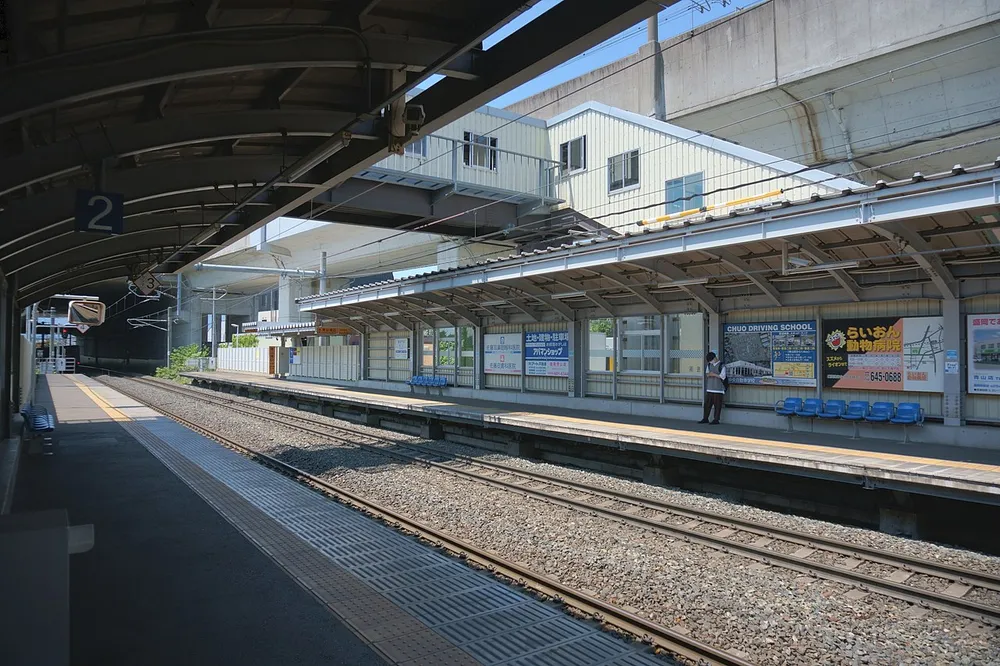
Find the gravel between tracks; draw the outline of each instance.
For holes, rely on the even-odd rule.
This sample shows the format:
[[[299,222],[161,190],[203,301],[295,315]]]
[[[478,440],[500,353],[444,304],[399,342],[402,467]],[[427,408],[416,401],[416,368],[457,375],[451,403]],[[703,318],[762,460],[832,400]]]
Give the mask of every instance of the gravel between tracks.
[[[1000,664],[1000,632],[936,610],[915,617],[908,604],[874,594],[856,595],[846,586],[726,554],[479,484],[423,467],[390,460],[378,454],[338,445],[269,422],[121,378],[103,378],[106,384],[136,391],[152,404],[174,411],[246,446],[277,457],[435,527],[447,531],[610,601],[634,609],[664,626],[681,628],[695,637],[719,647],[740,649],[758,664]],[[444,441],[434,446],[572,480],[760,521],[994,573],[1000,572],[999,558],[751,508],[712,497],[654,487],[582,471],[496,455]],[[394,432],[330,420],[334,423],[400,441],[424,441]],[[303,413],[270,405],[287,413],[290,419]]]

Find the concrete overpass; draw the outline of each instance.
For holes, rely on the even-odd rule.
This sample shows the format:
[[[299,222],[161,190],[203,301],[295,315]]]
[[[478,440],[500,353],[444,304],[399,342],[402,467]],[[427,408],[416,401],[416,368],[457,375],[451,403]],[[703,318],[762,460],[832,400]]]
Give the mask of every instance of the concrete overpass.
[[[769,0],[659,44],[663,72],[659,73],[653,40],[637,53],[512,105],[509,109],[519,114],[539,108],[538,117],[552,117],[587,101],[597,101],[645,115],[655,116],[654,80],[662,76],[667,120],[689,129],[703,131],[781,157],[845,175],[861,170],[856,178],[872,182],[879,177],[904,178],[917,171],[938,172],[957,164],[989,162],[1000,153],[1000,142],[987,140],[1000,132],[1000,0],[942,3],[930,0]],[[979,141],[983,143],[916,159],[920,155]],[[869,171],[870,167],[908,160]]]

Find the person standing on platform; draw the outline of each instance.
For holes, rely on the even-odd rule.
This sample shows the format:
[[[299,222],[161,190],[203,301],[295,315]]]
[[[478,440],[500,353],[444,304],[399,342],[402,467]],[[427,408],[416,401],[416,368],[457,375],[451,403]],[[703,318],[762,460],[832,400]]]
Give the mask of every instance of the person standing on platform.
[[[709,352],[706,356],[705,387],[704,409],[703,418],[699,423],[717,425],[719,424],[724,401],[724,397],[726,389],[726,370],[715,352]],[[708,420],[714,407],[714,420]]]

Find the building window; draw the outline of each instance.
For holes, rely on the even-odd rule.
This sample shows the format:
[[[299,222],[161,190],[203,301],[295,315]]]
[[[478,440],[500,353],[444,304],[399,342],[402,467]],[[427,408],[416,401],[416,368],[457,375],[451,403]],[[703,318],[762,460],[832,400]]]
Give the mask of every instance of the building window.
[[[452,327],[443,328],[437,329],[437,365],[451,367],[455,366],[456,362],[456,329]]]
[[[560,158],[560,170],[563,175],[575,173],[586,169],[586,137],[582,136],[560,145],[559,160]]]
[[[434,364],[435,329],[423,329],[422,334],[422,359],[421,363],[423,368],[432,368]]]
[[[704,370],[704,315],[700,314],[684,314],[668,315],[667,319],[668,331],[668,373],[672,374],[700,376]]]
[[[464,132],[463,161],[464,165],[488,169],[493,171],[497,170],[497,138],[479,135],[467,131]]]
[[[666,213],[671,214],[693,209],[700,209],[704,204],[703,192],[704,188],[704,172],[700,172],[667,181],[666,186]]]
[[[404,154],[424,158],[427,156],[427,150],[428,136],[423,136],[418,139],[404,146]]]
[[[639,185],[639,150],[635,150],[617,155],[608,159],[609,192],[614,192]]]
[[[619,321],[620,342],[619,347],[619,369],[623,372],[659,372],[661,367],[661,329],[662,317],[658,316],[623,317]]]
[[[614,320],[609,318],[588,320],[588,371],[609,372],[613,370],[614,328]]]
[[[472,327],[460,327],[460,367],[465,368],[473,368],[475,364],[475,329]]]

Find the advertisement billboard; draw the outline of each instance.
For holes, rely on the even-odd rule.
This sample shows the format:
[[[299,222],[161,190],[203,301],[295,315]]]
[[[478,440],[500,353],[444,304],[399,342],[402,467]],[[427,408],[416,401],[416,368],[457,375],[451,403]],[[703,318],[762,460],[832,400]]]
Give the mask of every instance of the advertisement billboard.
[[[553,331],[551,332],[525,332],[525,366],[526,374],[530,376],[544,376],[569,377],[569,334],[565,331]]]
[[[487,334],[483,336],[484,344],[483,370],[486,374],[497,374],[520,375],[522,360],[522,342],[520,333],[512,333],[508,334]]]
[[[968,366],[968,393],[1000,395],[1000,314],[967,315]]]
[[[402,360],[409,359],[409,338],[400,337],[402,338],[394,338],[393,355],[393,359],[398,360]]]
[[[794,322],[772,322],[737,324],[726,324],[723,329],[723,358],[726,365],[727,377],[732,384],[815,387],[817,379],[817,327],[815,321],[798,321]]]
[[[824,387],[842,389],[902,391],[942,392],[945,369],[944,330],[942,317],[881,317],[871,318],[824,320],[823,365]]]

